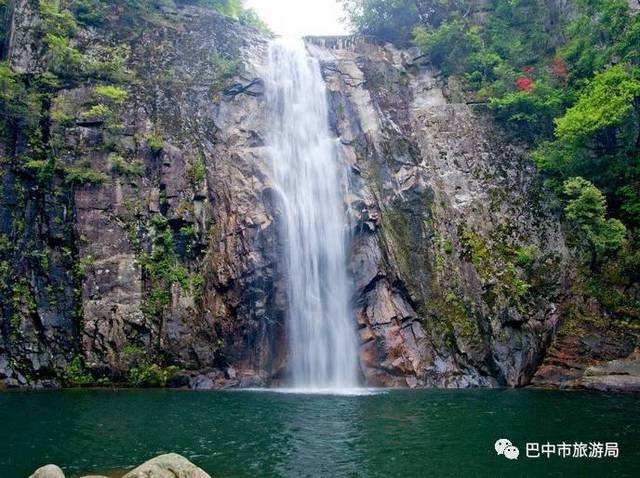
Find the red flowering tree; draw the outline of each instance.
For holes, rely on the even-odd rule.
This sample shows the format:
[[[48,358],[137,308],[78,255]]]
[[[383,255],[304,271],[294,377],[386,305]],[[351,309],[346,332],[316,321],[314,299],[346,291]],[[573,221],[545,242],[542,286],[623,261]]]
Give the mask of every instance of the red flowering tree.
[[[525,77],[524,76],[519,78],[516,81],[516,85],[519,90],[529,92],[533,90],[535,86],[535,82],[531,78]]]
[[[556,56],[549,65],[549,69],[552,75],[562,83],[564,84],[567,82],[568,74],[569,74],[568,69],[563,59]]]

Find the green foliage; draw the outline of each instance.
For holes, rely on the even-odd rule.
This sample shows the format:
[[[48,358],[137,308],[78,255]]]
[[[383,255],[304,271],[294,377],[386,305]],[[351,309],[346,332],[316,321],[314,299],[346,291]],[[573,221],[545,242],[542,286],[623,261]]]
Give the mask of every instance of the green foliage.
[[[195,231],[193,225],[185,225],[185,226],[180,227],[179,234],[187,238],[191,238],[195,236]]]
[[[151,132],[146,136],[147,145],[151,151],[155,154],[159,154],[162,150],[164,146],[164,142],[162,137],[159,133],[155,132]]]
[[[521,136],[530,140],[549,137],[553,132],[553,119],[563,111],[566,102],[565,95],[561,90],[550,88],[543,84],[538,84],[533,91],[514,91],[499,97],[493,97],[489,99],[489,106],[499,120],[503,121]]]
[[[515,251],[517,265],[527,269],[531,267],[537,257],[538,251],[535,246],[520,246]]]
[[[74,15],[78,23],[89,26],[99,26],[104,24],[110,12],[109,3],[103,0],[72,0],[69,5],[69,9]]]
[[[108,46],[94,45],[91,55],[84,54],[76,39],[79,28],[74,15],[78,15],[80,23],[86,25],[99,25],[106,19],[101,15],[106,15],[112,7],[104,0],[78,0],[64,3],[69,9],[60,8],[61,2],[53,0],[44,0],[39,3],[43,22],[39,30],[47,50],[48,66],[49,70],[62,78],[68,83],[87,77],[97,78],[112,81],[122,81],[126,77],[124,66],[129,48],[125,45]]]
[[[242,0],[153,0],[149,1],[137,0],[120,0],[120,3],[137,13],[149,16],[166,6],[196,5],[214,10],[231,19],[236,20],[263,30],[266,26],[252,9],[245,8]],[[106,0],[102,0],[101,3],[107,3]]]
[[[141,160],[129,160],[116,153],[111,153],[109,156],[109,160],[111,164],[112,169],[114,173],[123,175],[128,176],[137,176],[141,175],[143,166]]]
[[[610,65],[613,60],[638,64],[638,36],[640,32],[640,17],[631,15],[627,0],[579,0],[580,14],[568,26],[567,31],[568,41],[562,49],[562,54],[571,65],[570,75],[573,80],[578,80],[588,78]]]
[[[191,291],[192,296],[197,300],[201,299],[203,295],[205,282],[204,275],[201,273],[195,272],[190,277],[190,282],[189,286]]]
[[[463,1],[453,0],[423,0],[419,1],[405,0],[341,0],[352,24],[356,30],[364,34],[373,36],[405,46],[411,43],[413,30],[416,24],[424,24],[437,25],[448,17],[447,12],[456,12],[465,5]]]
[[[100,103],[92,106],[88,110],[81,113],[81,118],[86,121],[104,121],[112,116],[112,111],[110,107],[104,104]]]
[[[63,378],[66,386],[76,387],[80,387],[94,384],[95,380],[91,374],[86,371],[84,361],[80,355],[74,357],[70,363],[65,368]]]
[[[65,183],[71,185],[97,184],[101,184],[109,180],[109,176],[101,172],[95,171],[89,165],[83,164],[81,165],[67,166],[63,168],[64,178]]]
[[[28,113],[28,109],[24,102],[26,94],[24,87],[17,74],[12,71],[6,61],[0,61],[0,137],[8,137],[12,130],[12,122]]]
[[[241,12],[238,17],[239,21],[244,24],[252,27],[264,33],[268,34],[272,34],[271,30],[268,26],[259,16],[253,9],[249,8],[244,8]]]
[[[640,99],[640,69],[631,70],[621,65],[616,65],[595,76],[582,91],[575,105],[568,109],[564,115],[556,121],[556,135],[560,140],[568,142],[579,141],[583,143],[590,141],[592,137],[598,139],[599,135],[610,128],[621,129],[636,116],[640,111],[637,104]]]
[[[616,65],[597,75],[583,87],[576,103],[562,116],[556,120],[556,138],[551,142],[541,144],[534,153],[534,158],[542,171],[551,180],[550,184],[559,190],[563,181],[574,176],[582,176],[591,181],[603,190],[614,207],[613,212],[635,228],[640,222],[640,199],[637,186],[640,176],[640,69]]]
[[[435,320],[434,326],[443,335],[447,337],[447,341],[449,346],[453,347],[454,341],[456,337],[468,340],[478,336],[478,331],[477,320],[471,307],[467,299],[458,297],[455,293],[450,292],[443,296],[437,296],[430,299],[427,304],[427,309]]]
[[[178,284],[184,288],[188,288],[189,275],[187,270],[180,262],[175,249],[173,233],[166,218],[162,216],[155,216],[152,220],[152,250],[150,254],[144,254],[139,259],[150,279],[151,287],[144,305],[144,312],[150,317],[160,317],[165,307],[171,303],[171,291],[173,284]]]
[[[12,328],[12,334],[15,334],[26,315],[30,315],[35,313],[37,309],[37,305],[31,289],[25,279],[21,279],[13,284],[12,291],[12,303],[11,303],[13,311],[10,321]]]
[[[4,254],[12,250],[13,247],[9,238],[6,234],[4,234],[0,233],[0,254]]]
[[[74,115],[75,111],[67,104],[63,97],[58,97],[53,99],[50,111],[50,117],[52,122],[56,123],[60,126],[64,128],[73,125],[74,121]]]
[[[79,277],[83,278],[87,275],[87,270],[92,267],[95,263],[95,258],[90,255],[80,258],[77,267],[77,272]]]
[[[224,15],[237,20],[243,11],[242,0],[179,0],[175,3],[190,4],[194,4],[213,9]]]
[[[43,20],[41,30],[47,50],[49,59],[48,66],[51,71],[62,76],[72,76],[76,75],[78,71],[82,70],[83,56],[77,49],[71,46],[71,39],[76,33],[78,29],[75,19],[71,12],[60,8],[60,2],[55,0],[40,0],[40,13]]]
[[[109,101],[115,104],[119,105],[123,103],[127,99],[128,95],[127,91],[119,87],[111,85],[100,85],[95,88],[95,92],[97,96],[103,100]]]
[[[137,387],[162,387],[166,386],[168,381],[175,375],[178,370],[176,366],[162,367],[154,363],[144,363],[140,365],[133,367],[129,370],[128,379],[130,384]]]
[[[50,33],[45,37],[45,43],[47,46],[49,57],[49,67],[53,72],[63,76],[72,75],[82,69],[82,64],[83,56],[78,50],[70,46],[70,42],[68,38]]]
[[[144,348],[138,345],[133,344],[129,343],[124,346],[122,350],[122,353],[126,362],[128,366],[132,366],[141,362],[146,359],[146,352]]]
[[[77,32],[78,28],[73,14],[69,10],[61,9],[60,0],[39,0],[39,5],[40,13],[44,26],[44,31],[48,34],[63,37],[73,36]]]
[[[216,72],[217,76],[224,79],[234,76],[237,72],[239,60],[235,59],[225,56],[217,54],[212,54],[211,58],[211,62]]]
[[[474,265],[478,273],[483,279],[487,280],[492,277],[492,255],[486,243],[480,235],[470,229],[464,228],[460,236],[462,249],[462,256],[469,258]]]
[[[161,317],[164,310],[171,302],[172,296],[172,287],[176,285],[196,299],[202,295],[204,284],[204,277],[199,273],[190,274],[188,269],[181,261],[176,249],[176,237],[167,220],[164,216],[153,216],[151,224],[152,249],[150,253],[142,254],[139,259],[149,280],[149,287],[143,310],[148,317],[154,318]],[[192,241],[195,236],[195,232],[192,226],[183,226],[177,234],[177,238]]]
[[[347,2],[352,22],[364,33],[380,34],[378,22],[390,25],[389,40],[407,44],[406,29],[413,32],[412,42],[421,49],[427,59],[448,76],[458,76],[469,94],[473,94],[478,101],[488,101],[496,116],[522,135],[532,140],[542,137],[549,137],[553,131],[553,118],[561,112],[566,102],[563,88],[565,80],[560,67],[551,68],[551,39],[559,34],[563,25],[563,19],[551,18],[546,3],[541,0],[516,1],[508,0],[494,0],[487,5],[489,12],[477,23],[473,5],[461,1],[353,0]]]
[[[443,22],[437,29],[431,29],[424,26],[417,26],[414,31],[414,41],[434,64],[438,64],[445,75],[449,75],[463,72],[469,69],[470,55],[480,50],[482,41],[477,27],[469,28],[467,24],[460,19]]]
[[[606,200],[604,196],[593,184],[581,177],[577,177],[566,181],[564,185],[564,192],[570,198],[565,208],[565,212],[568,220],[577,225],[586,238],[592,248],[594,260],[602,260],[606,255],[619,250],[626,243],[626,228],[622,222],[616,219],[606,219]]]
[[[492,286],[487,288],[483,296],[487,304],[493,308],[499,298],[523,312],[529,304],[536,280],[538,256],[538,251],[536,247],[528,245],[520,246],[511,246],[505,239],[505,226],[499,226],[486,237],[468,228],[464,227],[459,230],[461,250],[461,257],[471,262],[482,280]]]
[[[175,366],[163,367],[153,362],[146,350],[141,346],[133,344],[128,344],[123,347],[122,354],[124,361],[124,365],[128,370],[128,382],[132,385],[138,387],[164,387],[167,383],[175,374],[178,369]]]
[[[0,100],[2,103],[4,109],[14,101],[22,92],[18,77],[10,68],[6,61],[2,61],[0,64]]]
[[[122,44],[112,46],[94,46],[95,53],[91,56],[87,55],[83,55],[83,74],[89,77],[114,82],[120,82],[132,79],[130,71],[127,71],[125,66],[130,54],[130,50],[129,46]]]
[[[200,184],[206,177],[206,167],[204,157],[199,156],[193,163],[187,172],[187,177],[190,183],[194,185]]]

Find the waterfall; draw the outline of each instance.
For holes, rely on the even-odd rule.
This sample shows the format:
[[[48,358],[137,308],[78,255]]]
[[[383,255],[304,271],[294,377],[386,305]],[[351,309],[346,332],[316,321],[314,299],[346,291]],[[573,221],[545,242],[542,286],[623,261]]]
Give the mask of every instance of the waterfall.
[[[289,351],[289,368],[295,389],[341,389],[358,387],[358,362],[355,326],[349,303],[350,287],[346,269],[346,253],[347,225],[342,197],[341,180],[343,176],[337,151],[337,142],[330,135],[326,91],[318,61],[307,54],[303,41],[275,40],[269,48],[266,88],[268,143],[272,163],[274,180],[279,195],[287,277],[287,327]]]

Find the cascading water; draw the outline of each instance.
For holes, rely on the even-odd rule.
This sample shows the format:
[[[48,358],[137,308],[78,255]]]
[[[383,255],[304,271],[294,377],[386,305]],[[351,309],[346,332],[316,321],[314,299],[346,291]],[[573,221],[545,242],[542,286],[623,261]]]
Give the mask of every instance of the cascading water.
[[[308,55],[302,41],[276,40],[270,45],[266,88],[268,135],[275,183],[279,193],[286,256],[288,313],[289,367],[295,388],[314,389],[344,389],[358,387],[357,343],[349,302],[350,289],[346,268],[346,221],[341,192],[341,177],[335,139],[330,136],[326,92],[318,61]]]

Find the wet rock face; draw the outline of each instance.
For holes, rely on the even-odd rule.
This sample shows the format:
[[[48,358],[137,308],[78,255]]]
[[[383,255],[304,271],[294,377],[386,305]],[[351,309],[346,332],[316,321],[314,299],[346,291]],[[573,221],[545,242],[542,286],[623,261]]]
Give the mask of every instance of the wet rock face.
[[[527,384],[538,366],[558,319],[557,306],[562,292],[567,255],[559,223],[547,207],[533,167],[519,148],[505,141],[481,108],[449,102],[442,86],[427,67],[411,64],[416,53],[354,39],[309,38],[309,50],[321,60],[329,91],[334,128],[343,145],[343,155],[352,173],[352,191],[348,200],[354,226],[351,269],[354,274],[356,314],[360,330],[363,371],[367,381],[378,385],[459,387]]]
[[[11,33],[8,38],[8,60],[10,65],[13,70],[19,73],[39,73],[43,71],[43,63],[40,61],[43,53],[43,44],[37,40],[37,27],[41,24],[41,20],[38,14],[39,3],[32,0],[16,0],[9,5],[13,9],[13,13],[10,18],[11,23],[9,30]]]
[[[234,364],[244,373],[266,377],[275,363],[275,354],[281,333],[282,304],[277,304],[277,243],[260,130],[262,124],[259,95],[244,93],[224,95],[230,81],[249,82],[258,74],[253,69],[264,49],[265,41],[253,31],[227,21],[212,12],[188,12],[184,30],[158,29],[147,32],[133,45],[131,61],[143,83],[132,91],[130,104],[122,114],[125,132],[119,140],[130,145],[143,160],[144,172],[140,179],[122,178],[76,192],[76,232],[85,239],[80,248],[80,256],[94,259],[83,285],[84,326],[81,339],[88,363],[98,367],[125,368],[127,346],[142,347],[168,362],[189,369],[204,369]],[[154,227],[148,224],[160,215],[167,220],[180,263],[189,280],[162,286],[171,298],[160,310],[148,311],[150,298],[158,286],[148,274],[151,267],[141,267],[141,258],[154,251]],[[237,72],[220,73],[219,58],[239,58]],[[108,158],[101,158],[95,167],[109,167]],[[161,145],[149,145],[153,136],[159,137]]]
[[[128,95],[123,105],[112,105],[113,117],[88,117],[86,112],[98,99],[90,83],[60,90],[51,108],[65,113],[64,125],[53,119],[50,132],[59,145],[59,164],[98,174],[101,179],[77,184],[66,193],[44,198],[33,194],[8,171],[2,176],[4,194],[0,206],[4,231],[13,231],[17,219],[29,225],[23,236],[26,243],[37,238],[47,244],[49,271],[13,260],[12,268],[24,267],[25,282],[21,285],[23,316],[17,322],[14,308],[5,303],[0,338],[0,381],[6,386],[58,386],[74,357],[80,357],[88,372],[115,380],[126,379],[128,370],[139,360],[204,372],[231,369],[234,377],[214,372],[217,387],[243,383],[262,384],[281,366],[284,301],[281,294],[274,202],[263,149],[262,86],[258,69],[265,55],[266,37],[206,9],[185,8],[172,12],[170,21],[155,23],[131,36],[131,30],[116,22],[109,30],[83,30],[77,40],[88,54],[125,44],[127,76],[121,85]],[[24,41],[11,44],[9,55],[16,72],[33,72],[32,64],[47,64],[33,41]],[[40,21],[30,2],[18,2],[13,17],[16,38],[28,34],[27,26]],[[10,198],[25,195],[25,204]]]

